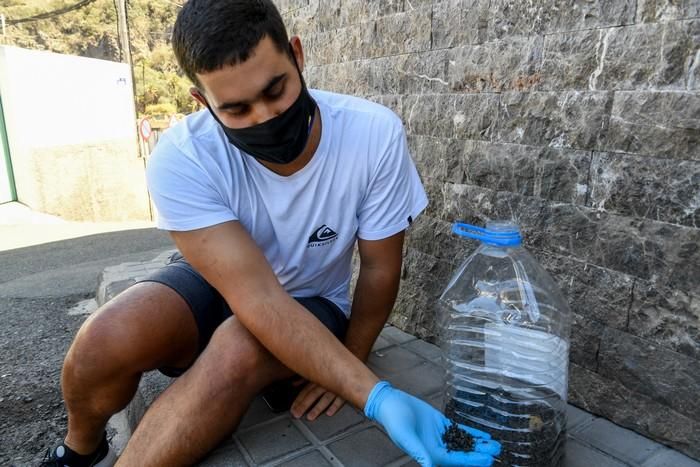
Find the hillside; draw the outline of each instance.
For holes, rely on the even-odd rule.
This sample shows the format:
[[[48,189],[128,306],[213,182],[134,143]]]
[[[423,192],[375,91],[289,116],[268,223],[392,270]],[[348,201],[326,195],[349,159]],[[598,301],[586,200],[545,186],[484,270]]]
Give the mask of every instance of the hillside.
[[[5,37],[0,36],[1,43],[32,49],[117,61],[121,61],[122,53],[119,45],[117,29],[117,12],[114,0],[18,0],[0,0],[0,13],[4,14],[8,23]],[[179,71],[169,44],[171,29],[182,0],[128,0],[128,13],[137,98],[137,107],[140,113],[175,112],[190,112],[192,103],[188,93],[190,83]],[[83,3],[87,4],[75,10],[49,18],[13,24],[14,21],[76,5]]]

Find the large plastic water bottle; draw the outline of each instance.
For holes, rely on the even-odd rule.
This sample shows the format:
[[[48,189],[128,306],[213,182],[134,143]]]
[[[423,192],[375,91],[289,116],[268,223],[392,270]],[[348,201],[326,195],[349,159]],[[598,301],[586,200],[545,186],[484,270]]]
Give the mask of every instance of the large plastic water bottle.
[[[549,275],[523,247],[519,228],[512,222],[492,222],[485,229],[465,224],[455,224],[452,231],[461,236],[480,240],[481,244],[460,266],[439,299],[439,333],[446,379],[444,406],[446,415],[456,421],[485,431],[502,444],[503,449],[495,465],[518,466],[560,466],[564,455],[569,344],[571,314],[565,299]]]

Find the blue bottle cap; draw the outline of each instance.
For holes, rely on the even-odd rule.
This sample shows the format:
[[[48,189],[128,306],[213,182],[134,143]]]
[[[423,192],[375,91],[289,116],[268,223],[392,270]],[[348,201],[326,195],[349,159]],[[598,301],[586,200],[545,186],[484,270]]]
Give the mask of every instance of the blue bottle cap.
[[[489,245],[505,247],[518,246],[522,245],[522,238],[519,229],[514,223],[508,222],[495,222],[487,224],[487,228],[483,228],[468,224],[458,222],[453,225],[452,232],[458,235],[478,240]]]

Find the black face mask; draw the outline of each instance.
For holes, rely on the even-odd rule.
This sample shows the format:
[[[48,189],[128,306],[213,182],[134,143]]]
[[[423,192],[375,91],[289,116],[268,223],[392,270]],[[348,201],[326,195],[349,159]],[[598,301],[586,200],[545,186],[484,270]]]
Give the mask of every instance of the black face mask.
[[[208,105],[209,111],[221,126],[229,142],[240,150],[260,160],[278,164],[286,164],[291,162],[301,155],[309,138],[317,105],[309,93],[292,52],[292,57],[299,73],[302,87],[300,94],[296,100],[289,108],[279,115],[264,122],[247,128],[233,129],[223,124]]]

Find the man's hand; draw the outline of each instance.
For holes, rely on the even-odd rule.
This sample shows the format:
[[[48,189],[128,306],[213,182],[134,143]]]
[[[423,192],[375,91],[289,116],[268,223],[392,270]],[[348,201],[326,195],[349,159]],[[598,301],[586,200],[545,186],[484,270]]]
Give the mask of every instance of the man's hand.
[[[492,440],[487,433],[461,425],[459,426],[474,437],[474,450],[470,452],[448,451],[441,437],[451,423],[446,417],[427,403],[393,387],[388,382],[380,381],[371,391],[364,410],[366,416],[382,425],[392,440],[423,467],[450,466],[473,467],[484,467],[491,466],[494,459],[500,452],[500,444]]]
[[[291,412],[294,417],[300,418],[308,411],[307,420],[313,421],[324,412],[328,416],[332,416],[340,410],[345,403],[344,399],[314,383],[308,382],[304,388],[299,394],[292,405]],[[309,410],[313,405],[313,409]]]

